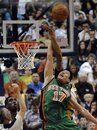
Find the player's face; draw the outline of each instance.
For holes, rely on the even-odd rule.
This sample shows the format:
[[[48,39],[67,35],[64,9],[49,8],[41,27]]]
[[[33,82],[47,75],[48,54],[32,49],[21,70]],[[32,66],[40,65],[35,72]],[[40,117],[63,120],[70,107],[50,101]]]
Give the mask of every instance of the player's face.
[[[7,104],[7,107],[9,110],[14,112],[18,110],[18,105],[19,107],[17,99],[14,97],[10,97]]]
[[[58,76],[57,78],[60,82],[61,83],[65,83],[69,82],[70,78],[69,80],[70,76],[70,72],[66,70],[62,71],[61,71]]]

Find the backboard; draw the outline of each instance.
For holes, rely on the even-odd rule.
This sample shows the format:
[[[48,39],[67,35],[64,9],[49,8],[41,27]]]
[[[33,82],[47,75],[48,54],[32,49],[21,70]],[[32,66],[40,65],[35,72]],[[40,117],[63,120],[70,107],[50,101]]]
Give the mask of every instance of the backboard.
[[[3,48],[4,49],[0,50],[0,54],[6,54],[4,53],[11,55],[9,54],[14,54],[15,52],[14,50],[9,44],[14,41],[19,41],[17,40],[21,41],[26,39],[24,38],[30,35],[30,40],[34,40],[39,42],[41,38],[40,35],[40,28],[42,21],[40,20],[11,20],[9,21],[3,21]],[[66,24],[67,31],[66,29],[67,36],[66,39],[67,44],[65,45],[64,43],[61,47],[61,50],[63,55],[69,55],[73,53],[74,53],[75,49],[74,42],[74,29],[73,12],[73,1],[70,0],[68,1],[69,2],[65,1],[69,8],[69,16],[68,20],[63,24]],[[47,46],[41,46],[39,50],[39,55],[45,55],[47,52]],[[26,28],[25,27],[29,26],[28,32],[27,30],[24,34],[20,35],[22,31],[21,27],[22,28]],[[17,31],[13,30],[17,27],[18,27]],[[7,36],[10,35],[10,37]],[[4,56],[9,56],[7,55],[6,55]],[[11,31],[12,29],[12,33]],[[59,44],[60,46],[60,42]]]

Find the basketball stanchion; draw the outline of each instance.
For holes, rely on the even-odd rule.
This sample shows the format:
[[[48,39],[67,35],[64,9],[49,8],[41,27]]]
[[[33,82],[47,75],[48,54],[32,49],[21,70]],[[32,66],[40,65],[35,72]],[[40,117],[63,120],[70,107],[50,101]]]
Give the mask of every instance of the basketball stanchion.
[[[34,68],[34,62],[35,56],[38,52],[40,47],[40,43],[35,41],[27,42],[21,41],[17,41],[19,42],[13,42],[10,44],[13,48],[14,46],[14,49],[18,57],[18,68],[19,70],[24,69],[30,69]]]

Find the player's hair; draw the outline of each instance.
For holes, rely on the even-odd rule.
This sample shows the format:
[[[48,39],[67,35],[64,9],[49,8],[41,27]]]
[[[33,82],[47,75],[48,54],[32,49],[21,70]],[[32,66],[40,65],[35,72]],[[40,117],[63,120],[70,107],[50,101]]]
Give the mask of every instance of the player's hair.
[[[8,103],[10,98],[14,97],[12,96],[8,96],[5,100],[4,104],[5,102],[5,106],[7,106]]]

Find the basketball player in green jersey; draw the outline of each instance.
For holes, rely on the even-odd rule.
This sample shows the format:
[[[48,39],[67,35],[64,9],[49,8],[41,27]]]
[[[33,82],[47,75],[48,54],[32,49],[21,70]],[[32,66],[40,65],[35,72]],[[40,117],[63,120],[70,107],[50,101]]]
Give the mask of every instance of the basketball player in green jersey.
[[[51,47],[52,45],[53,52],[56,58],[56,62],[55,73],[54,72],[55,77],[57,77],[59,73],[59,72],[63,70],[63,66],[62,63],[63,65],[62,60],[62,54],[60,50],[59,45],[58,46],[57,42],[55,38],[55,34],[53,30],[53,28],[52,30],[49,26],[45,26],[48,24],[44,24],[43,27],[45,29],[49,32],[50,38],[52,42]],[[71,105],[69,103],[68,105],[67,112],[69,120],[70,119],[71,119],[73,113],[73,109]],[[76,97],[75,98],[77,101]],[[59,24],[61,24],[60,22]],[[53,45],[53,43],[54,43],[54,44]],[[74,95],[73,94],[73,96],[74,96]]]
[[[57,54],[55,51],[54,54],[56,56],[61,56],[60,53],[61,53],[60,48],[59,48],[54,35],[53,31],[51,31],[52,29],[46,25],[44,25],[44,28],[48,30],[50,36],[51,42],[48,46],[47,58],[47,62],[45,67],[44,76],[45,79],[44,84],[44,88],[42,89],[41,98],[41,107],[40,105],[41,110],[40,113],[44,123],[44,130],[81,130],[81,128],[71,120],[68,117],[67,110],[68,104],[71,104],[72,107],[79,112],[80,112],[80,114],[84,116],[89,120],[97,124],[97,120],[85,109],[81,106],[72,98],[70,93],[71,89],[69,83],[68,85],[70,74],[68,70],[63,70],[59,73],[57,78],[55,80],[53,73],[54,66],[53,57],[54,59],[53,54],[54,47],[55,45],[55,49],[57,45]],[[56,44],[53,46],[52,44]],[[60,60],[59,58],[58,60]]]

